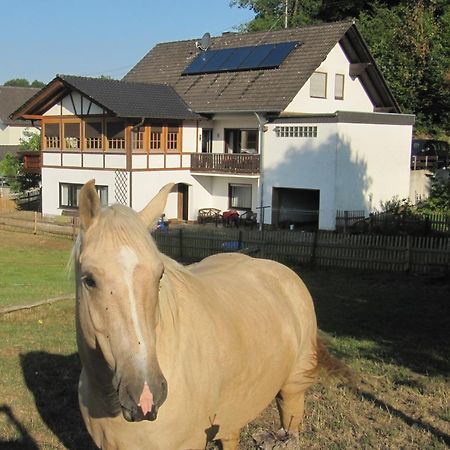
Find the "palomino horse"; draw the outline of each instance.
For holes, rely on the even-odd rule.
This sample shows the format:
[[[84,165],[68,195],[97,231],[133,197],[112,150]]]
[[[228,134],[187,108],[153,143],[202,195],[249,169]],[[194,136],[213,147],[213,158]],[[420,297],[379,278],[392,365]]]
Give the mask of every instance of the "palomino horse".
[[[273,261],[252,258],[242,254],[220,254],[205,259],[200,263],[184,267],[159,252],[148,230],[162,214],[173,184],[165,186],[139,214],[121,205],[102,208],[92,179],[81,189],[80,200],[81,233],[74,251],[77,286],[76,319],[78,348],[83,367],[79,385],[79,404],[87,428],[97,446],[107,449],[141,449],[174,450],[204,449],[209,440],[221,440],[224,450],[238,449],[239,430],[254,418],[276,397],[284,430],[296,434],[303,415],[305,390],[314,382],[317,363],[317,327],[312,299],[305,285],[293,271]]]

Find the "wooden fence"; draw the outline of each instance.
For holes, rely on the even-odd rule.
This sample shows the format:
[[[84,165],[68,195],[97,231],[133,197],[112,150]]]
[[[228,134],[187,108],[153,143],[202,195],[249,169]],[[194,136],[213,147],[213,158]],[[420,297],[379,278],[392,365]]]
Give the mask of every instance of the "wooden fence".
[[[306,232],[283,230],[268,230],[261,232],[257,230],[226,228],[204,225],[171,227],[168,231],[154,231],[153,236],[160,250],[173,258],[184,261],[196,261],[213,254],[222,252],[239,251],[258,257],[273,259],[292,266],[306,264],[322,267],[336,267],[360,270],[429,273],[450,273],[450,237],[420,237],[412,236],[356,235],[327,232]],[[65,217],[47,218],[33,212],[15,212],[17,213],[0,215],[0,229],[21,229],[33,233],[47,233],[61,235],[74,239],[77,235],[79,226],[77,217]]]
[[[446,214],[428,214],[410,213],[406,214],[385,212],[386,213],[372,213],[369,217],[365,217],[364,211],[342,211],[338,210],[336,216],[336,231],[344,232],[395,235],[400,234],[420,236],[441,235],[446,236],[450,236],[450,215]]]
[[[404,272],[437,272],[442,273],[450,271],[450,238],[426,237],[339,234],[326,232],[266,231],[262,233],[258,231],[215,229],[204,229],[174,228],[166,232],[157,232],[153,235],[161,251],[176,259],[189,260],[198,260],[215,253],[239,250],[254,256],[267,258],[279,261],[289,265],[310,264],[322,267],[337,267],[361,270]]]

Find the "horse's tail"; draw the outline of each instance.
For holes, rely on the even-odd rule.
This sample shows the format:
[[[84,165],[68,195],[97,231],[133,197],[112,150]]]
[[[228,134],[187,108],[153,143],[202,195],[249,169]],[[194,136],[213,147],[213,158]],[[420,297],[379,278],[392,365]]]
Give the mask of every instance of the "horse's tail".
[[[317,336],[316,350],[318,367],[317,368],[322,374],[324,371],[326,375],[335,378],[339,379],[347,385],[354,386],[356,381],[354,372],[344,362],[330,354],[326,346],[321,337]]]

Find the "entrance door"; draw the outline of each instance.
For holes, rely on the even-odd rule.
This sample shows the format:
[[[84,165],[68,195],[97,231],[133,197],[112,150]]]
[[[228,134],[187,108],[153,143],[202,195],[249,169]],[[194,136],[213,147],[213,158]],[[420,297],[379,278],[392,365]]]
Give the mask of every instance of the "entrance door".
[[[189,186],[186,184],[179,183],[178,186],[178,206],[177,219],[183,221],[187,221],[188,219],[188,209],[189,201],[188,203]]]

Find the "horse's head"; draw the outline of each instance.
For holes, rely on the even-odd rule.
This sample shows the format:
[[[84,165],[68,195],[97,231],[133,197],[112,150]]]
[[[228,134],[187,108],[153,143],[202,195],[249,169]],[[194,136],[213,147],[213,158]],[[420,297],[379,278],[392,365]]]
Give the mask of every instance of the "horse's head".
[[[167,384],[159,365],[156,350],[156,328],[158,324],[158,305],[160,282],[164,274],[164,263],[147,228],[161,216],[173,184],[165,186],[149,204],[138,214],[131,209],[120,205],[100,209],[100,202],[92,179],[80,191],[80,219],[81,229],[78,250],[76,254],[77,290],[77,331],[80,353],[85,369],[100,389],[107,389],[101,384],[112,384],[113,390],[104,394],[110,397],[109,401],[120,407],[125,418],[130,421],[155,420],[159,408],[167,397]]]

